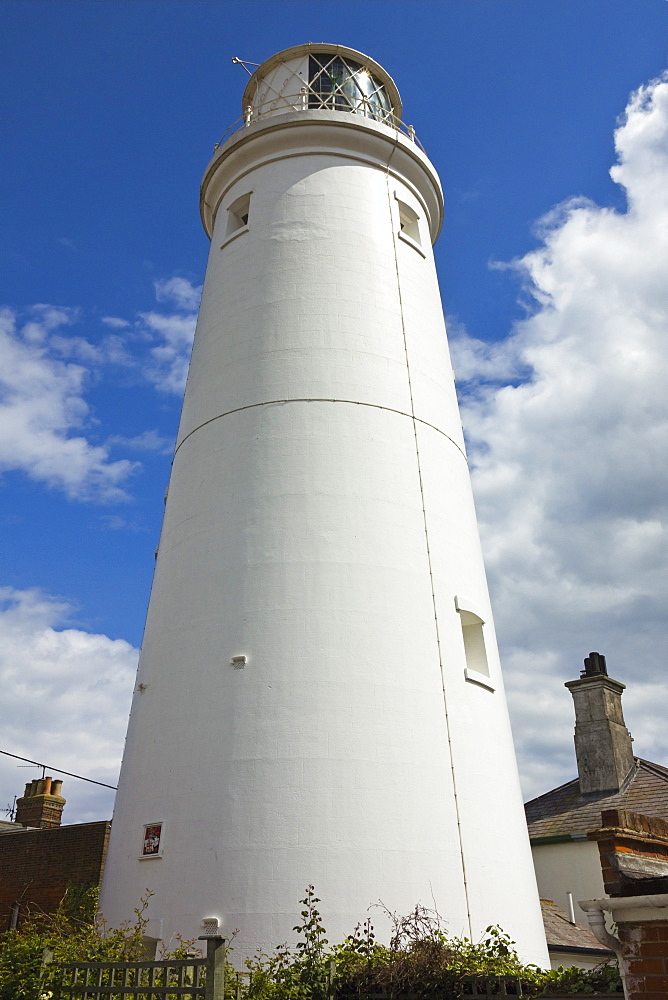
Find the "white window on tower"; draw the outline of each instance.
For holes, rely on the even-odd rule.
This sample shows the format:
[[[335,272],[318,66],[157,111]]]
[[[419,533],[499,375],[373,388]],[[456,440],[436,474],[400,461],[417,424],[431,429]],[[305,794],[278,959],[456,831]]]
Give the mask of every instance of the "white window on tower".
[[[424,257],[425,255],[421,245],[420,222],[420,217],[414,209],[404,202],[395,194],[398,207],[398,229],[397,234],[399,238],[410,245]]]
[[[478,613],[472,610],[469,602],[457,597],[455,601],[455,606],[460,618],[466,663],[465,674],[466,679],[494,691],[494,687],[490,680],[490,673],[485,643],[484,628],[485,623]]]
[[[248,230],[251,194],[250,192],[235,200],[227,209],[227,221],[224,241],[223,246],[234,236],[238,235]]]
[[[418,220],[418,215],[407,205],[399,200],[400,233],[405,236],[409,237],[420,245],[420,234]]]

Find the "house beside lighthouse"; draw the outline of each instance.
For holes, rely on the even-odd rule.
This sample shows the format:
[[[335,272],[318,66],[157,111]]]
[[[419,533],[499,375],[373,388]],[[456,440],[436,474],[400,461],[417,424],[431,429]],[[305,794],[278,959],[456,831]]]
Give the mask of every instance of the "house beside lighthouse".
[[[668,845],[668,768],[635,755],[622,710],[622,695],[626,686],[609,675],[605,655],[591,651],[577,680],[565,682],[573,697],[575,713],[575,746],[578,777],[525,803],[525,809],[539,891],[543,901],[548,948],[553,967],[573,963],[591,967],[602,960],[601,947],[610,948],[612,942],[599,940],[599,949],[583,948],[583,925],[587,925],[589,903],[611,896],[634,897],[651,893],[665,893],[659,907],[654,896],[650,920],[668,922]],[[624,923],[629,914],[614,914],[614,904],[609,904],[608,930],[615,922]],[[642,935],[638,930],[634,947],[639,948]],[[619,828],[629,827],[621,838]],[[647,917],[632,916],[644,923]]]
[[[198,937],[205,925],[236,936],[235,951],[246,954],[289,940],[305,885],[315,885],[330,940],[342,940],[380,898],[391,911],[407,912],[418,902],[437,908],[451,933],[478,938],[489,924],[500,924],[517,943],[522,959],[546,966],[547,956],[432,250],[443,223],[443,199],[437,172],[402,119],[401,100],[392,78],[372,59],[344,46],[308,43],[277,53],[253,72],[242,98],[243,124],[216,150],[201,183],[201,215],[211,246],[171,476],[105,871],[101,907],[112,926],[129,917],[145,887],[151,889],[147,934],[156,941]]]

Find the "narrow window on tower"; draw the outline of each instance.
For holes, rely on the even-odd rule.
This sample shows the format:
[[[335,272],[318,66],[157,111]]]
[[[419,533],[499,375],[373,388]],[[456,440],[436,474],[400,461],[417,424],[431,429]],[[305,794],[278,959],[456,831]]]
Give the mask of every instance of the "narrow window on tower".
[[[399,216],[399,224],[398,237],[408,243],[416,249],[424,256],[424,253],[421,248],[421,242],[419,221],[419,217],[413,209],[397,197]]]
[[[460,618],[466,663],[465,674],[467,680],[472,681],[490,689],[494,690],[489,678],[490,674],[485,643],[484,630],[484,621],[477,613],[467,609],[467,605],[461,599],[455,598],[455,605]]]
[[[234,237],[248,230],[248,226],[250,205],[251,193],[247,193],[234,201],[227,209],[227,222],[223,246]]]

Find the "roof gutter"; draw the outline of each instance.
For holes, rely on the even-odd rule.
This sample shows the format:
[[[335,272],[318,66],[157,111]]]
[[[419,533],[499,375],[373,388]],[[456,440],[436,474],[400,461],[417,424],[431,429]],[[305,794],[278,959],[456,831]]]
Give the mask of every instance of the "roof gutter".
[[[622,954],[621,943],[617,937],[609,933],[605,925],[605,918],[603,910],[608,908],[604,905],[612,900],[606,899],[600,900],[590,900],[580,901],[579,905],[586,913],[591,931],[600,943],[614,952],[618,959],[625,1000],[629,1000],[626,981],[626,966]]]
[[[615,897],[606,897],[602,899],[580,901],[579,905],[587,912],[606,910],[610,911],[651,908],[651,909],[668,908],[668,893]],[[647,919],[665,919],[666,915],[653,915]]]

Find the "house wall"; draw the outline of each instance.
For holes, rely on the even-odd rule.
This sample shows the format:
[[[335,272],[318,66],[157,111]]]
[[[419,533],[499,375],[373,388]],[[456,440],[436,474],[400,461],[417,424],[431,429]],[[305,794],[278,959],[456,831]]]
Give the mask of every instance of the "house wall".
[[[30,914],[55,912],[69,885],[100,885],[111,823],[105,821],[49,829],[22,830],[1,834],[0,839],[0,932],[9,928],[13,904],[20,903],[20,921]]]
[[[579,900],[598,898],[605,894],[597,845],[590,841],[568,841],[548,844],[532,843],[532,852],[540,897],[550,900],[563,910],[568,913],[569,905],[567,895],[569,891],[573,894],[576,921],[587,924],[585,915],[578,905]]]
[[[568,951],[564,951],[550,950],[550,967],[555,970],[561,967],[568,968],[575,966],[580,969],[587,970],[593,969],[601,965],[601,956],[595,956],[587,957],[579,953],[575,953]]]

